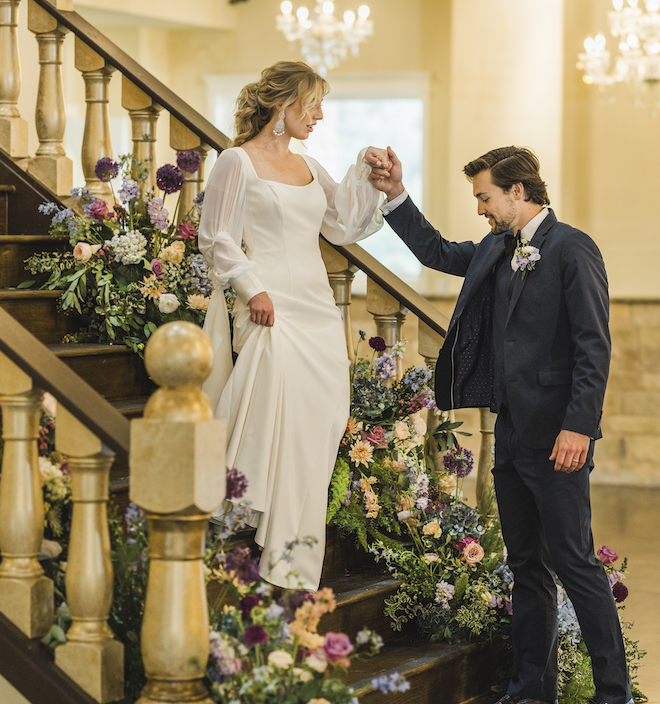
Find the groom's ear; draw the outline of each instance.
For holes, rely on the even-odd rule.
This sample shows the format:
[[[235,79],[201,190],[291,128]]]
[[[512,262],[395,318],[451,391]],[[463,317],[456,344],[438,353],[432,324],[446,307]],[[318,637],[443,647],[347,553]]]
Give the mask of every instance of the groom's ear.
[[[524,186],[521,181],[511,186],[510,191],[516,199],[525,199],[525,191]]]

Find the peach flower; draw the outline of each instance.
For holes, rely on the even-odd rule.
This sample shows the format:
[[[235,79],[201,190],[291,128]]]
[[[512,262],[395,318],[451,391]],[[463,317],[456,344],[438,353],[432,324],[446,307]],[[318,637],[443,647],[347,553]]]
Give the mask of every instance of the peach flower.
[[[468,565],[475,565],[483,559],[485,553],[483,547],[477,542],[471,542],[463,548],[463,557]]]

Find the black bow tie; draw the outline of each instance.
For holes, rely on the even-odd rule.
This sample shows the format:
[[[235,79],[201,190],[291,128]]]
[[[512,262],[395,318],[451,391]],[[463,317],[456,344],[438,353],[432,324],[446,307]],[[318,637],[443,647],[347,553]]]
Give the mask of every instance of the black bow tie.
[[[511,254],[520,243],[521,239],[521,231],[519,230],[515,235],[511,232],[504,233],[504,241],[505,249],[504,247],[505,254]]]

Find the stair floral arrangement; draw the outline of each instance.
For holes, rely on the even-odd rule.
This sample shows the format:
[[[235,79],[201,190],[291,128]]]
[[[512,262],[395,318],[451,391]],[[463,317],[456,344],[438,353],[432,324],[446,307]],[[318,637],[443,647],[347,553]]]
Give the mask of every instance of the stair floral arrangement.
[[[156,183],[164,197],[157,196],[154,188],[146,189],[148,164],[126,154],[116,162],[105,156],[95,165],[95,173],[102,182],[112,184],[113,203],[94,197],[87,188],[73,188],[72,195],[79,205],[75,210],[51,202],[40,205],[40,211],[51,218],[50,234],[59,239],[67,238],[72,250],[36,253],[26,261],[26,267],[35,278],[20,284],[19,288],[37,287],[41,289],[62,291],[61,306],[63,310],[76,313],[81,317],[82,331],[68,336],[65,342],[121,343],[141,354],[148,337],[163,323],[181,319],[202,325],[213,288],[206,263],[197,246],[197,230],[203,197],[203,191],[195,200],[193,208],[177,221],[181,190],[185,182],[185,173],[194,173],[199,167],[202,158],[196,151],[177,152],[177,166],[166,164],[157,170]],[[179,193],[171,218],[164,204],[167,196]],[[121,186],[116,195],[112,181],[121,177]]]
[[[456,435],[460,423],[453,423],[435,406],[431,371],[424,366],[406,370],[400,381],[392,383],[405,341],[388,352],[382,337],[370,338],[371,358],[359,358],[356,349],[352,383],[351,415],[339,452],[329,492],[328,521],[333,520],[342,534],[354,534],[356,541],[401,582],[397,592],[384,603],[393,629],[399,631],[409,622],[432,641],[461,642],[496,640],[506,646],[509,638],[512,610],[513,574],[506,563],[502,538],[493,495],[486,501],[482,513],[467,505],[462,498],[462,482],[473,469],[473,453],[459,445]],[[561,704],[585,704],[594,694],[590,661],[573,606],[558,582],[559,682]],[[624,584],[626,560],[617,571],[613,566],[618,558],[613,550],[602,546],[597,555],[604,564],[615,599],[622,609],[628,591]],[[643,652],[629,636],[630,624],[624,623],[624,637],[635,702],[646,700],[634,681]],[[430,433],[419,413],[426,407],[434,427]],[[438,450],[443,453],[441,463],[436,459]]]
[[[384,643],[378,634],[366,628],[359,632],[353,642],[345,633],[317,633],[321,617],[337,608],[334,593],[329,587],[315,592],[275,589],[259,577],[259,557],[253,555],[249,547],[232,545],[233,536],[244,527],[251,512],[249,503],[240,501],[247,487],[246,478],[236,470],[227,470],[227,498],[237,501],[236,508],[225,515],[222,530],[208,532],[205,565],[210,603],[209,658],[206,675],[211,699],[220,704],[242,701],[285,704],[359,704],[352,688],[343,683],[343,675],[354,660],[376,655]],[[149,570],[147,523],[143,511],[132,503],[122,518],[112,503],[108,509],[114,579],[109,625],[125,650],[125,692],[128,702],[137,700],[146,681],[140,646],[141,632]],[[49,394],[45,394],[40,425],[38,446],[46,522],[41,560],[46,573],[55,583],[56,612],[53,625],[42,641],[53,650],[68,641],[66,633],[72,622],[66,601],[65,575],[71,525],[71,485],[65,457],[55,451],[56,403]],[[403,676],[396,673],[373,678],[372,687],[384,693],[407,691],[411,686]],[[279,560],[288,561],[293,550],[299,543],[311,543],[312,538],[291,542]]]

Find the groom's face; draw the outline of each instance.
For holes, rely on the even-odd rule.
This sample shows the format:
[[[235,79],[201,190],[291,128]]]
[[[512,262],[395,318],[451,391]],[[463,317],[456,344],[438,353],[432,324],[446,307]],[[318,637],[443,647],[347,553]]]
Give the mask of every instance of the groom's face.
[[[505,191],[491,181],[490,170],[485,170],[480,172],[473,177],[473,192],[478,204],[478,214],[486,217],[493,233],[500,234],[512,228],[517,218],[517,202],[513,190]]]

